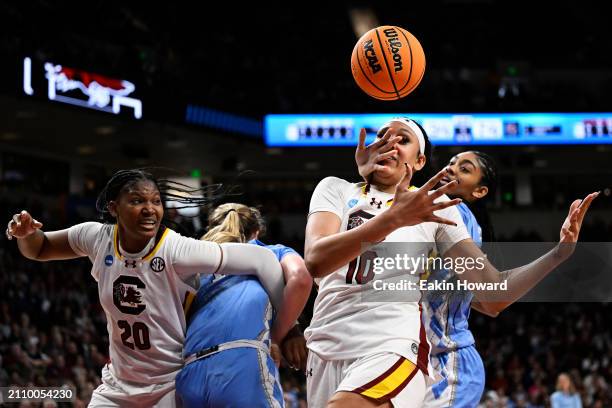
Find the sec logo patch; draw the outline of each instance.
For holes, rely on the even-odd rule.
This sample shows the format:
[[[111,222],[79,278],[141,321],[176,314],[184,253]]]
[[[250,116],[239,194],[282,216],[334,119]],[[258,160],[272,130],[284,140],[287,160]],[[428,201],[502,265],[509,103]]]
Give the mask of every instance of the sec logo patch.
[[[160,257],[156,257],[151,260],[150,265],[151,269],[155,272],[160,272],[164,270],[165,268],[165,261]]]

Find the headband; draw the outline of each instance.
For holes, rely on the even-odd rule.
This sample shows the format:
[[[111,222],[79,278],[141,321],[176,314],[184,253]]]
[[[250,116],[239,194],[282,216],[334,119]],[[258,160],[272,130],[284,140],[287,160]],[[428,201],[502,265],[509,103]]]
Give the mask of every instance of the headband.
[[[384,124],[381,128],[389,127],[391,122],[399,122],[405,125],[410,129],[411,129],[416,136],[418,140],[419,144],[419,148],[420,154],[425,154],[425,137],[423,132],[419,126],[411,119],[407,119],[399,117],[398,118],[394,118]]]

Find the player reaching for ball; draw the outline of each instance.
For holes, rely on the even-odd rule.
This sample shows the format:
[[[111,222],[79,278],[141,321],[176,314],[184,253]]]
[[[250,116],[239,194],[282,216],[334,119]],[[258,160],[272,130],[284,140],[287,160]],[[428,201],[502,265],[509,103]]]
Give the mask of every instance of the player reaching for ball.
[[[429,291],[424,306],[424,320],[428,339],[432,345],[431,362],[440,379],[429,387],[425,400],[425,407],[475,407],[479,402],[484,389],[485,379],[484,366],[474,344],[474,338],[468,327],[468,321],[473,295],[468,291]],[[482,152],[468,151],[459,154],[451,159],[447,167],[447,174],[440,182],[441,186],[455,180],[458,182],[446,193],[449,197],[460,198],[464,201],[456,206],[463,221],[474,242],[480,246],[482,241],[482,230],[470,208],[478,207],[480,213],[486,218],[481,202],[494,193],[497,183],[497,169],[492,159]],[[369,147],[365,147],[365,134],[362,134],[355,156],[359,173],[367,181],[379,166],[379,154],[383,157],[396,154],[394,144],[399,138],[388,132]],[[428,281],[448,281],[457,277],[451,271],[440,269],[431,272]],[[487,221],[487,236],[491,236]]]
[[[440,378],[436,383],[429,387],[425,400],[424,407],[474,407],[479,403],[485,384],[485,376],[483,363],[474,345],[474,338],[468,326],[470,307],[494,317],[509,303],[486,303],[472,302],[473,294],[468,291],[429,291],[424,306],[424,315],[428,338],[432,346],[431,358],[432,364]],[[479,222],[485,225],[485,238],[492,240],[492,228],[482,201],[494,193],[497,186],[497,169],[493,159],[486,154],[478,151],[467,151],[454,156],[449,162],[447,175],[440,182],[440,186],[456,181],[455,185],[446,192],[449,197],[463,199],[457,207],[468,231],[477,245],[481,244],[483,235]],[[355,155],[360,175],[368,180],[377,167],[380,155],[395,155],[393,144],[397,141],[397,136],[392,136],[390,131],[370,146],[365,147],[365,136],[363,132]],[[511,293],[515,291],[528,291],[551,270],[532,268],[523,275],[530,279],[530,283],[513,281],[508,289]],[[568,224],[568,231],[573,230],[577,239],[582,220],[591,202],[597,196],[593,194],[588,196],[582,205],[578,218]],[[429,281],[455,281],[458,277],[450,271],[441,269],[430,272]],[[571,242],[573,238],[561,231],[561,242]],[[577,205],[575,202],[570,210],[570,214]],[[472,211],[479,215],[478,220]]]
[[[428,345],[424,326],[421,319],[421,304],[417,301],[391,301],[372,303],[364,300],[376,290],[372,283],[373,275],[368,268],[378,251],[385,253],[387,249],[382,241],[406,243],[402,250],[410,256],[419,257],[422,250],[435,250],[446,259],[482,259],[485,266],[481,269],[466,267],[463,277],[470,282],[501,283],[504,278],[511,284],[517,283],[534,272],[550,271],[570,256],[574,249],[572,245],[560,245],[529,265],[500,273],[490,264],[467,232],[455,206],[461,199],[450,200],[443,195],[458,184],[456,179],[433,191],[434,186],[448,174],[446,168],[420,188],[409,188],[412,172],[421,170],[426,164],[430,146],[425,130],[413,121],[399,117],[383,125],[379,131],[380,137],[388,133],[383,144],[391,139],[391,149],[377,154],[369,183],[350,183],[337,178],[329,177],[321,181],[313,193],[306,231],[305,259],[308,269],[318,282],[319,289],[311,325],[305,333],[310,351],[307,371],[309,404],[313,407],[421,407],[426,394],[426,377],[432,374],[428,365]],[[589,195],[581,208],[575,202],[563,228],[565,234],[561,242],[575,242],[577,228],[594,195]],[[479,291],[474,293],[477,300],[491,300],[487,292]],[[418,281],[418,275],[406,273],[405,279]]]
[[[99,196],[96,208],[103,214],[105,223],[87,222],[59,231],[41,231],[42,224],[25,211],[14,215],[6,231],[8,237],[15,237],[20,251],[27,258],[40,261],[69,259],[88,256],[93,264],[91,274],[97,282],[100,301],[106,315],[110,344],[110,362],[102,370],[102,384],[94,391],[89,407],[175,407],[174,378],[183,365],[182,353],[186,323],[182,303],[188,293],[195,291],[195,274],[256,275],[267,291],[273,304],[278,309],[282,302],[284,282],[281,267],[273,253],[259,246],[233,243],[220,244],[183,237],[163,225],[165,199],[178,198],[176,194],[168,196],[168,188],[181,192],[181,186],[161,183],[150,174],[141,170],[122,170],[113,175]],[[179,197],[181,203],[192,206],[199,204]]]

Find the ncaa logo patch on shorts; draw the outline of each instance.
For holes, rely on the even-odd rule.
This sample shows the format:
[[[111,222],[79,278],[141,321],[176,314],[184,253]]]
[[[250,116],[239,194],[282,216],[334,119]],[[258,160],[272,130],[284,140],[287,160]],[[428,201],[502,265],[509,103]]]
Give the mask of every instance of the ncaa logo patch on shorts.
[[[416,343],[412,343],[411,347],[411,351],[416,355],[418,355],[418,345]]]
[[[151,269],[155,272],[160,272],[164,270],[165,268],[165,261],[160,257],[156,257],[151,260],[150,265]]]
[[[105,265],[107,266],[111,266],[113,264],[114,260],[114,259],[112,255],[107,255],[104,260]]]
[[[358,202],[358,200],[356,199],[351,199],[347,204],[349,208],[351,208],[355,206]]]

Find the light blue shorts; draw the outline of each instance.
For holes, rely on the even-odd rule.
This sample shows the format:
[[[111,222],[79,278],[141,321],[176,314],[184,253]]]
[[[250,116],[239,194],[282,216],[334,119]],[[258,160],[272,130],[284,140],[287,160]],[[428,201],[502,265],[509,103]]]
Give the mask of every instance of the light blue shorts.
[[[234,348],[225,350],[193,362],[184,367],[176,378],[176,394],[185,408],[196,407],[251,407],[280,408],[284,407],[283,395],[280,383],[278,370],[268,353],[255,348]]]
[[[477,407],[483,394],[485,383],[485,374],[483,361],[473,345],[454,351],[431,356],[431,363],[434,369],[442,378],[428,388],[423,407],[431,408],[445,408],[449,407],[458,408],[468,408]]]

